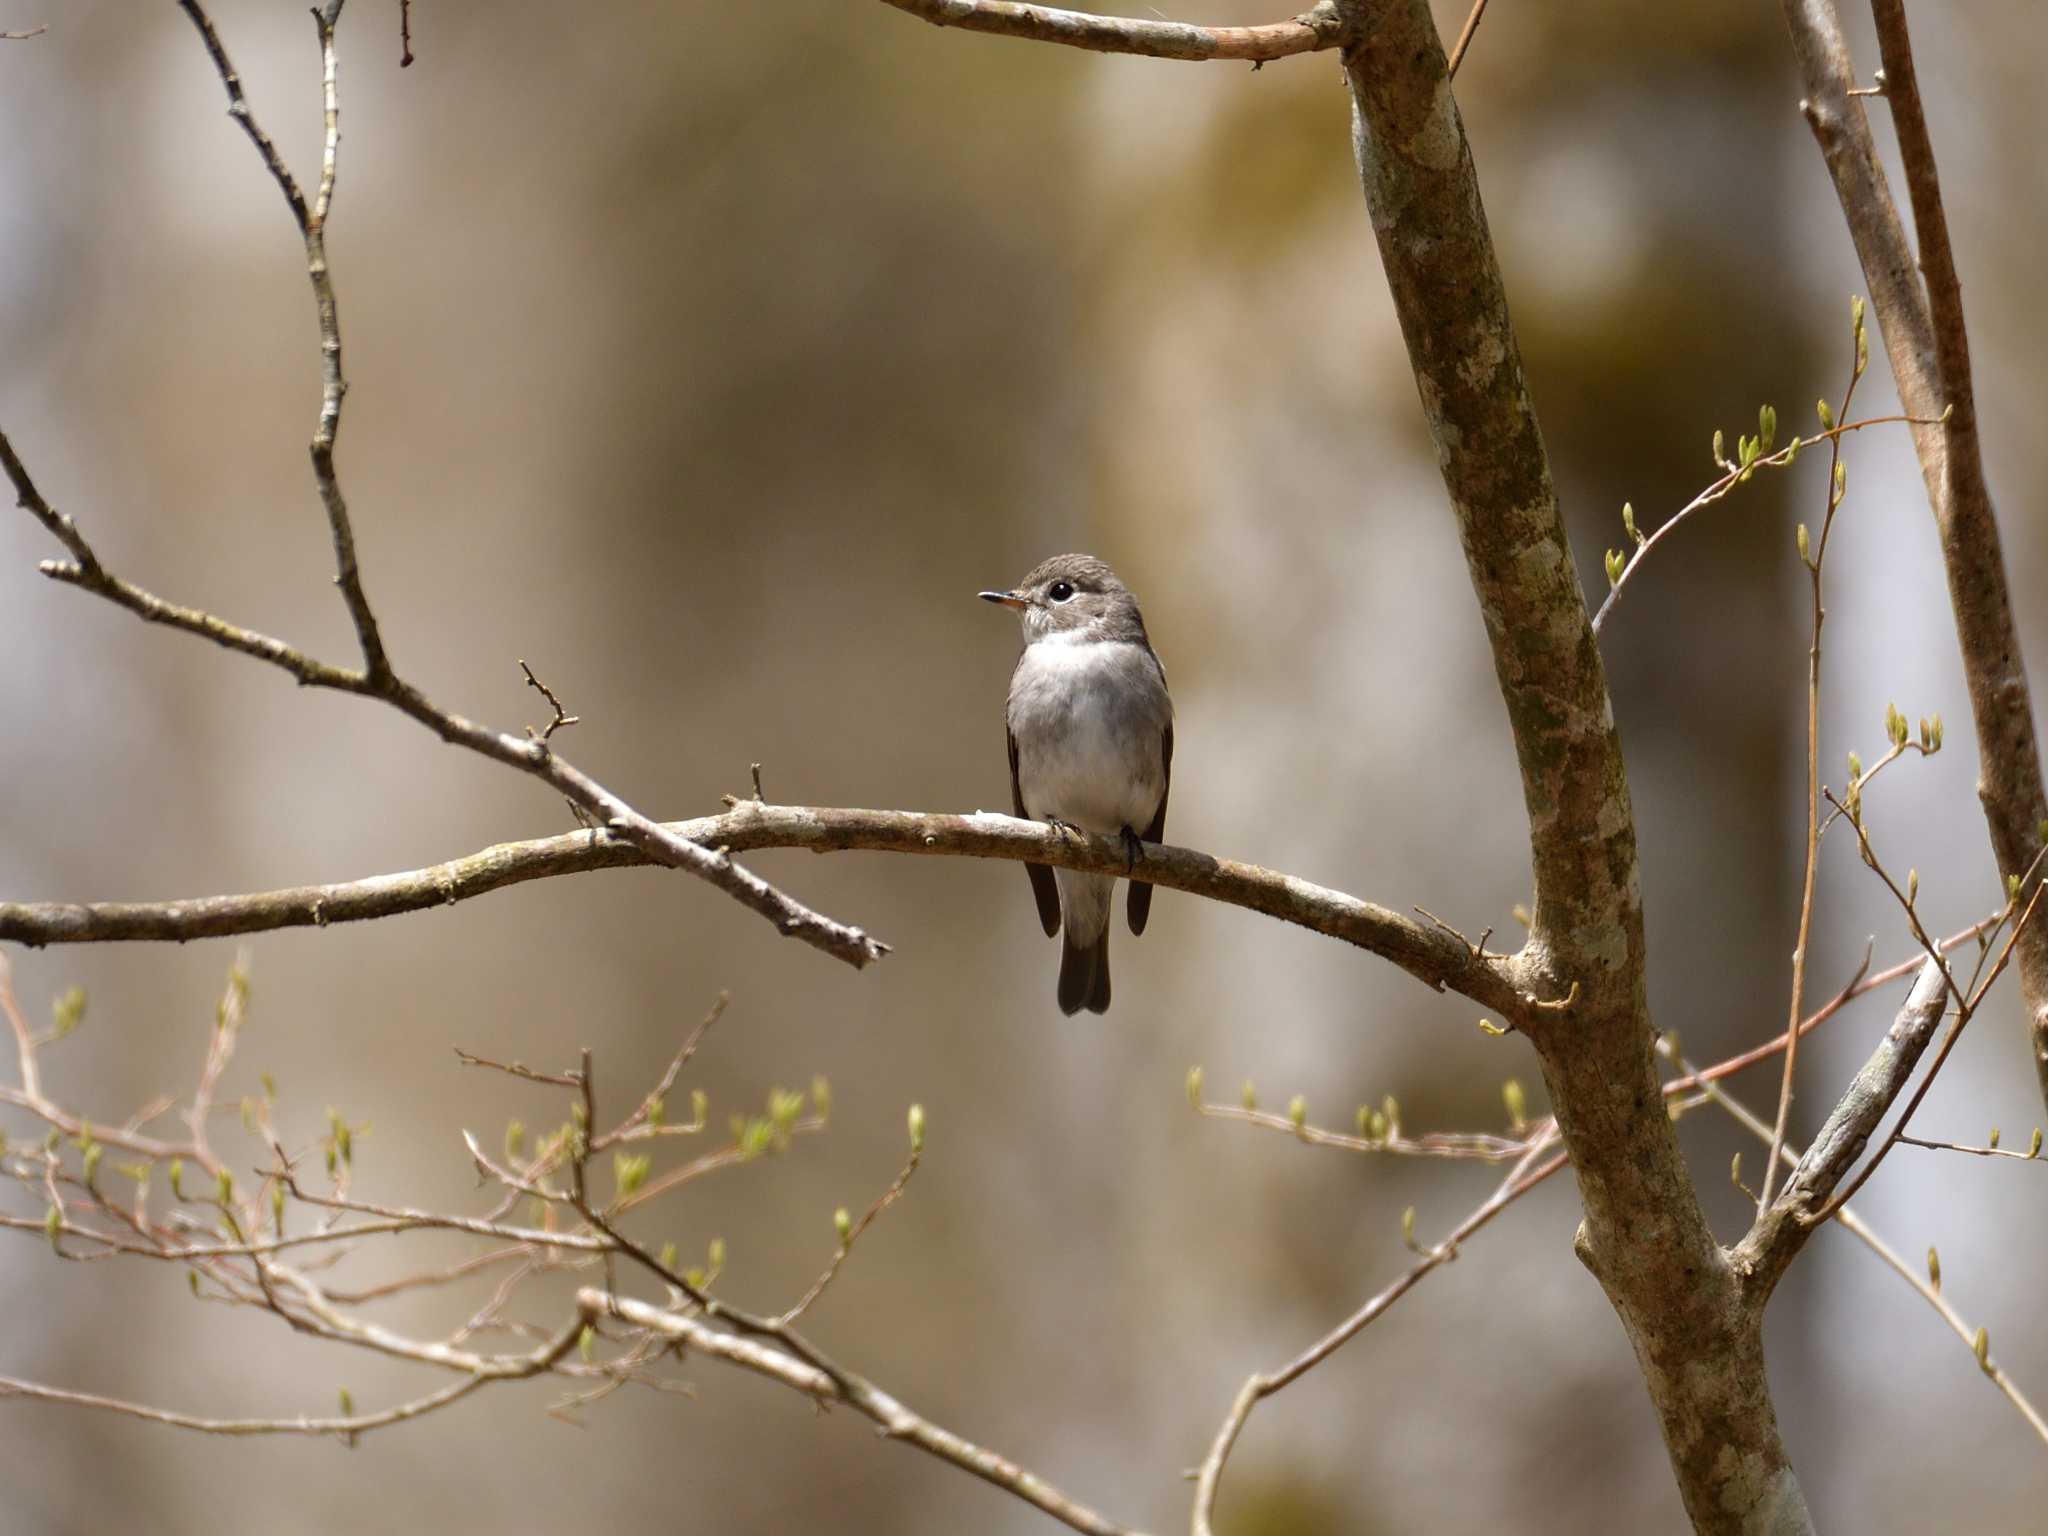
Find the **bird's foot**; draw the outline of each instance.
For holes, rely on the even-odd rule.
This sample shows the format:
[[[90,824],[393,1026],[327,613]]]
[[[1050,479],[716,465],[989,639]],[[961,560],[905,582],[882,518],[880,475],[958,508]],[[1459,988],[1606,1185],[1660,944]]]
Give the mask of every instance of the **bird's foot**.
[[[1055,816],[1049,816],[1044,819],[1048,825],[1064,839],[1071,840],[1080,835],[1077,829],[1070,824]]]
[[[1121,837],[1126,857],[1127,875],[1133,871],[1137,862],[1144,858],[1142,840],[1129,825],[1125,824],[1121,830]]]

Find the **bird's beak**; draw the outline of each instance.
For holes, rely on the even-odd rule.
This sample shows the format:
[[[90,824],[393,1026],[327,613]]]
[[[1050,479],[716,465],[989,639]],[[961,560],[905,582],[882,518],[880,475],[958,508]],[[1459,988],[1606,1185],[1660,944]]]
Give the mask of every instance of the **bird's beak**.
[[[978,595],[982,600],[1021,610],[1028,606],[1028,600],[1022,593],[1014,591],[982,591]]]

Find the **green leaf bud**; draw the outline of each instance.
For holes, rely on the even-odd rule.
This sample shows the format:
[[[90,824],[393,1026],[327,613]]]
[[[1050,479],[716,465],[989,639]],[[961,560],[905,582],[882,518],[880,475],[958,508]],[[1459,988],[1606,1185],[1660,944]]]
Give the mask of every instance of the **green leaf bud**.
[[[174,1198],[182,1202],[186,1197],[182,1186],[183,1164],[182,1158],[174,1157],[169,1164],[168,1175],[168,1183]]]
[[[651,1159],[647,1156],[614,1152],[614,1177],[616,1190],[620,1198],[628,1198],[637,1193],[643,1185],[651,1165]]]
[[[63,1039],[81,1024],[85,1014],[87,997],[84,988],[74,985],[54,1000],[52,1007],[54,1038]]]
[[[586,1323],[580,1333],[578,1341],[578,1351],[581,1358],[586,1364],[593,1360],[596,1338],[594,1327]]]
[[[1942,1282],[1941,1265],[1937,1249],[1931,1244],[1927,1250],[1927,1265],[1930,1287],[1937,1295],[1940,1291]]]
[[[852,1237],[852,1221],[848,1211],[844,1206],[835,1210],[833,1217],[834,1228],[840,1245],[843,1248],[849,1245]]]
[[[1296,1094],[1290,1100],[1287,1107],[1287,1118],[1298,1135],[1305,1131],[1307,1107],[1304,1095]]]
[[[1241,1088],[1240,1100],[1242,1108],[1248,1111],[1256,1109],[1257,1105],[1256,1093],[1254,1085],[1250,1079],[1246,1079]]]
[[[1817,402],[1817,414],[1823,430],[1832,430],[1835,424],[1835,420],[1833,411],[1827,400],[1823,398]]]
[[[1759,409],[1759,442],[1761,451],[1768,454],[1775,444],[1777,425],[1776,413],[1773,406],[1766,404]]]
[[[831,1089],[828,1079],[822,1075],[814,1075],[811,1084],[811,1096],[815,1114],[821,1121],[829,1120],[832,1102]]]
[[[504,1150],[508,1162],[517,1162],[524,1158],[527,1139],[527,1129],[523,1121],[516,1118],[508,1122],[504,1137]]]
[[[678,1260],[678,1246],[671,1240],[663,1243],[658,1255],[658,1262],[664,1271],[673,1273]]]
[[[907,1122],[912,1157],[918,1156],[923,1150],[926,1128],[926,1114],[921,1104],[913,1104],[908,1111]]]
[[[61,1237],[63,1222],[62,1213],[57,1205],[53,1204],[48,1207],[44,1223],[46,1236],[54,1252],[61,1256],[63,1252],[61,1245]]]
[[[1801,561],[1810,564],[1811,560],[1809,531],[1807,525],[1802,522],[1797,525],[1795,536],[1796,549]]]
[[[1198,1065],[1190,1068],[1186,1077],[1186,1096],[1191,1107],[1199,1110],[1203,1104],[1202,1095],[1204,1075],[1202,1067]]]
[[[1517,1079],[1510,1078],[1503,1083],[1502,1090],[1503,1100],[1512,1128],[1519,1133],[1526,1125],[1526,1100],[1523,1088]]]

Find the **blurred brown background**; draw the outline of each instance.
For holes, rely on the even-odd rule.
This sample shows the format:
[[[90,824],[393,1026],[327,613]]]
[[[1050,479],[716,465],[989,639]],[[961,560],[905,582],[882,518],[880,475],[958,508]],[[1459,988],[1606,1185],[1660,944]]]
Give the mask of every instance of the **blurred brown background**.
[[[936,809],[1007,807],[999,708],[1017,634],[971,595],[1069,547],[1107,556],[1140,593],[1180,709],[1171,838],[1503,933],[1528,884],[1520,798],[1498,698],[1349,161],[1346,101],[1331,58],[1249,68],[1117,60],[935,30],[861,2],[422,5],[415,68],[399,72],[396,6],[359,3],[342,20],[343,164],[331,240],[352,388],[339,452],[372,592],[399,662],[441,702],[505,725],[542,718],[514,663],[527,657],[581,715],[571,755],[651,813],[702,814],[761,760],[772,799]],[[830,1252],[832,1207],[865,1203],[895,1171],[908,1101],[931,1115],[928,1165],[814,1315],[819,1342],[920,1408],[1133,1524],[1180,1527],[1193,1465],[1244,1374],[1289,1356],[1403,1267],[1399,1212],[1441,1233],[1490,1188],[1485,1169],[1365,1162],[1190,1114],[1181,1087],[1190,1062],[1336,1124],[1391,1091],[1414,1129],[1497,1126],[1503,1077],[1538,1083],[1528,1050],[1372,958],[1244,913],[1165,894],[1142,944],[1119,935],[1112,1014],[1063,1021],[1023,877],[998,863],[776,854],[756,867],[899,948],[858,977],[685,878],[648,871],[549,882],[398,922],[259,938],[239,1087],[275,1073],[291,1138],[316,1135],[328,1104],[367,1119],[358,1186],[371,1199],[474,1200],[458,1131],[559,1116],[547,1093],[460,1070],[449,1046],[554,1063],[588,1044],[617,1103],[641,1089],[720,988],[735,1001],[700,1061],[716,1117],[824,1071],[839,1101],[829,1135],[690,1191],[664,1218],[686,1252],[725,1236],[735,1299],[783,1306]],[[0,25],[52,31],[0,49],[0,419],[46,489],[126,575],[339,658],[350,648],[303,448],[318,404],[313,318],[295,233],[174,7],[9,0]],[[1497,4],[1458,83],[1589,591],[1625,498],[1654,526],[1709,479],[1708,439],[1775,401],[1789,431],[1844,377],[1853,256],[1804,125],[1776,5]],[[0,521],[0,889],[12,898],[162,898],[372,874],[568,826],[558,800],[368,704],[319,695],[38,578],[49,541],[14,514]],[[620,1395],[571,1430],[545,1417],[549,1385],[500,1390],[345,1453],[328,1443],[213,1441],[52,1406],[0,1405],[7,1531],[1050,1530],[1023,1505],[767,1384],[704,1365],[696,1400]],[[1569,1248],[1576,1205],[1561,1179],[1530,1198],[1340,1356],[1256,1414],[1224,1486],[1231,1533],[1675,1530],[1682,1516],[1622,1332]],[[1811,460],[1705,516],[1646,571],[1604,636],[1641,824],[1658,1018],[1697,1056],[1728,1054],[1781,1028],[1796,893],[1805,611],[1791,524],[1819,515],[1824,470]],[[1772,1378],[1819,1519],[1837,1530],[2021,1527],[2039,1518],[2048,1458],[1930,1310],[1841,1233],[1815,1243],[1772,1308]],[[1830,610],[1825,772],[1880,747],[1884,704],[1947,716],[1949,751],[1873,790],[1873,826],[1943,932],[1996,903],[1934,535],[1904,436],[1856,440]],[[2039,256],[2048,216],[2032,71],[2048,34],[2039,6],[2012,0],[1914,15],[1977,348],[1986,442],[2019,592],[2043,580]],[[371,1407],[439,1383],[300,1342],[269,1318],[193,1306],[173,1273],[69,1266],[23,1239],[0,1245],[0,1371],[217,1414],[328,1412],[341,1383]],[[1860,1203],[1903,1251],[1940,1245],[1949,1292],[2023,1386],[2048,1397],[2042,1170],[1902,1151]],[[232,944],[16,954],[27,1006],[82,982],[91,1017],[46,1067],[53,1089],[108,1120],[195,1073]],[[317,54],[303,7],[222,3],[215,12],[260,116],[303,177],[317,168]],[[1973,1141],[2041,1119],[2012,993],[1968,1038],[1922,1116],[1928,1133]],[[1814,995],[1830,993],[1873,933],[1882,964],[1909,944],[1845,840],[1827,849]],[[1889,1016],[1873,999],[1804,1053],[1803,1136]],[[1684,1131],[1722,1233],[1744,1220],[1723,1171],[1743,1138],[1702,1114]],[[394,1327],[448,1328],[474,1295],[387,1308]],[[1188,20],[1269,19],[1191,0]]]

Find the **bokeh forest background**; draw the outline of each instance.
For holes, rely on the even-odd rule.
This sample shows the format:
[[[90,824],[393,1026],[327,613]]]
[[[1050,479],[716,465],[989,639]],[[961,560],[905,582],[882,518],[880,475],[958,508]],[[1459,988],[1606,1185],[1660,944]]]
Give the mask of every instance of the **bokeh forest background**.
[[[1502,710],[1350,161],[1347,102],[1333,57],[1251,68],[1116,59],[937,30],[859,0],[417,6],[414,68],[400,72],[397,7],[360,0],[342,18],[342,174],[330,235],[351,387],[339,452],[370,589],[399,662],[441,702],[507,726],[545,718],[514,664],[527,657],[579,715],[569,754],[652,814],[705,814],[760,761],[772,800],[1007,810],[1000,704],[1018,637],[972,594],[1066,548],[1106,556],[1139,592],[1180,713],[1170,838],[1506,935],[1529,886],[1523,811]],[[1409,1129],[1500,1128],[1505,1077],[1543,1101],[1532,1054],[1380,961],[1257,916],[1165,893],[1142,943],[1117,930],[1113,1012],[1063,1020],[1023,877],[1002,863],[780,853],[752,861],[803,899],[898,946],[859,977],[686,878],[647,870],[555,880],[402,920],[253,941],[254,1007],[231,1096],[274,1073],[287,1142],[319,1135],[330,1104],[360,1121],[364,1196],[461,1207],[480,1198],[457,1132],[558,1120],[557,1094],[459,1068],[450,1046],[559,1065],[585,1044],[620,1109],[723,988],[734,1001],[693,1071],[715,1119],[824,1072],[837,1090],[831,1130],[669,1201],[649,1237],[729,1244],[728,1295],[785,1306],[831,1251],[833,1207],[865,1205],[901,1162],[905,1105],[930,1114],[927,1164],[812,1317],[819,1343],[923,1410],[1131,1523],[1178,1527],[1193,1465],[1244,1375],[1289,1356],[1401,1270],[1400,1211],[1439,1234],[1492,1187],[1482,1166],[1361,1159],[1191,1113],[1186,1068],[1346,1127],[1356,1104],[1396,1093]],[[0,25],[51,30],[0,49],[0,419],[45,489],[133,579],[344,660],[352,647],[304,454],[318,399],[314,324],[297,236],[174,6],[9,0]],[[1588,591],[1628,499],[1652,527],[1712,478],[1708,440],[1774,402],[1789,430],[1845,380],[1854,258],[1812,143],[1776,5],[1500,0],[1457,83]],[[371,704],[321,694],[41,579],[41,531],[0,518],[0,887],[10,898],[163,898],[354,877],[569,827],[559,799]],[[545,1415],[554,1384],[499,1389],[345,1453],[330,1442],[211,1440],[49,1405],[0,1406],[7,1531],[1049,1530],[1021,1503],[761,1381],[703,1364],[695,1398],[617,1395],[571,1430]],[[1224,1484],[1228,1531],[1678,1530],[1683,1517],[1622,1330],[1572,1253],[1573,1191],[1553,1180],[1326,1366],[1257,1412]],[[1705,515],[1646,568],[1604,636],[1643,843],[1656,1017],[1705,1060],[1782,1028],[1797,894],[1806,601],[1792,527],[1821,513],[1819,455]],[[1821,1520],[1845,1531],[2024,1528],[2048,1495],[2042,1448],[1929,1309],[1843,1234],[1816,1242],[1770,1311],[1770,1370],[1789,1443]],[[1896,427],[1856,438],[1832,574],[1823,771],[1881,749],[1884,705],[1947,717],[1948,752],[1890,773],[1870,797],[1874,831],[1943,933],[1998,903],[1936,541],[1907,438]],[[2048,236],[2037,80],[2048,15],[2024,0],[1914,11],[1975,343],[1986,448],[2017,592],[2043,588],[2040,255]],[[69,1266],[21,1236],[0,1245],[0,1371],[216,1414],[328,1412],[342,1384],[367,1408],[437,1385],[417,1370],[303,1343],[269,1317],[194,1304],[169,1269]],[[2048,1389],[2043,1170],[1903,1150],[1859,1203],[1903,1251],[1939,1244],[1950,1294],[2036,1398]],[[195,1076],[233,942],[14,953],[26,1006],[82,983],[90,1016],[44,1068],[54,1092],[108,1121]],[[258,113],[303,178],[318,170],[318,57],[303,6],[221,2],[214,11]],[[1921,1118],[1932,1135],[2019,1138],[2042,1116],[2011,988],[1966,1041]],[[1909,952],[1897,919],[1843,838],[1826,848],[1813,996],[1831,993],[1875,933],[1880,964]],[[1890,1016],[1872,998],[1802,1052],[1802,1138]],[[1725,1170],[1744,1136],[1702,1113],[1683,1132],[1723,1236],[1747,1220]],[[482,1299],[477,1291],[390,1305],[393,1326],[445,1330]],[[364,1277],[466,1251],[413,1238],[351,1261]],[[1185,20],[1268,21],[1222,0],[1186,0]],[[2022,616],[2033,677],[2048,683],[2048,626]]]

